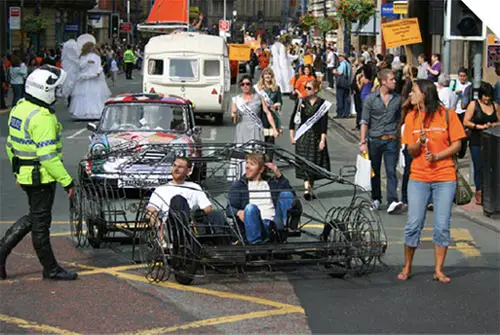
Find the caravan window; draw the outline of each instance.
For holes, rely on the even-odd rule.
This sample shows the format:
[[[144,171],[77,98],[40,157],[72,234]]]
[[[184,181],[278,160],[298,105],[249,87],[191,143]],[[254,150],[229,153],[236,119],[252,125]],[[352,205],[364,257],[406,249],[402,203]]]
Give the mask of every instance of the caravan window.
[[[159,59],[149,59],[148,64],[148,74],[151,75],[163,75],[164,61]]]
[[[218,60],[205,60],[204,65],[204,76],[211,77],[219,77],[220,75],[220,61]]]
[[[192,79],[198,79],[199,75],[199,61],[195,59],[177,59],[171,58],[169,66],[169,75],[171,78]]]

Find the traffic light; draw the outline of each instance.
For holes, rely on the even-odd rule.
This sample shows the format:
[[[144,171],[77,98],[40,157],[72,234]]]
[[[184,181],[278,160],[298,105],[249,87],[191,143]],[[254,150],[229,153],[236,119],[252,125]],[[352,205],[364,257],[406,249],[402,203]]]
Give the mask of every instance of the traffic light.
[[[110,21],[110,33],[111,37],[115,36],[116,33],[116,37],[119,33],[120,19],[118,14],[111,14]]]
[[[450,36],[456,38],[464,39],[479,38],[484,38],[483,33],[483,23],[467,6],[462,0],[451,0],[450,27]]]

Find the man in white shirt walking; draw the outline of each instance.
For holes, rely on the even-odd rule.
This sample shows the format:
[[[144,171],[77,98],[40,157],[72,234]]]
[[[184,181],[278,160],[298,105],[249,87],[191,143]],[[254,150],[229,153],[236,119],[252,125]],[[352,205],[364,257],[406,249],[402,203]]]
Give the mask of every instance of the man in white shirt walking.
[[[457,96],[457,100],[455,110],[457,115],[462,123],[463,123],[467,106],[471,99],[471,96],[466,96],[470,90],[471,86],[471,82],[467,80],[467,70],[462,67],[458,69],[458,80],[453,81],[453,82],[450,86]],[[468,145],[467,144],[468,140],[466,138],[462,140],[462,144],[461,149],[458,154],[458,157],[461,158],[465,157]],[[468,129],[465,130],[468,131]]]
[[[335,58],[336,56],[332,48],[328,46],[327,53],[327,57],[326,61],[327,65],[327,71],[328,87],[329,89],[333,89],[334,85],[334,75],[333,71],[335,67]]]

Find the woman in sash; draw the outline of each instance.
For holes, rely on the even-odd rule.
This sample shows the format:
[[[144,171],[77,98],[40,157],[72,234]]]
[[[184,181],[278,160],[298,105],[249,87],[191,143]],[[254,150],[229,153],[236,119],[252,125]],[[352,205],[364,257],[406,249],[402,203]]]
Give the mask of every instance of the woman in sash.
[[[295,145],[295,153],[300,156],[325,169],[330,171],[330,160],[327,145],[328,111],[331,106],[331,103],[322,99],[317,96],[321,86],[321,82],[314,80],[308,80],[305,85],[306,96],[302,99],[298,100],[291,117],[289,126],[291,143]],[[312,192],[314,181],[322,178],[322,176],[312,173],[306,169],[300,168],[296,168],[296,179],[304,179],[304,186],[305,190],[304,197],[307,201],[317,198]]]
[[[257,93],[263,100],[263,105],[265,104],[270,111],[277,129],[281,133],[282,132],[280,118],[280,112],[282,104],[283,104],[281,90],[277,84],[273,70],[267,67],[262,73],[258,83],[253,87]],[[266,116],[261,118],[264,126],[264,135],[266,143],[274,144],[275,142],[274,129],[267,119],[267,114]]]
[[[242,144],[246,143],[252,140],[264,141],[264,127],[261,118],[261,109],[263,110],[273,131],[273,136],[277,137],[279,134],[272,115],[266,104],[260,96],[252,91],[252,81],[250,75],[243,75],[240,80],[241,94],[233,98],[232,109],[232,118],[234,123],[236,123],[235,143]]]

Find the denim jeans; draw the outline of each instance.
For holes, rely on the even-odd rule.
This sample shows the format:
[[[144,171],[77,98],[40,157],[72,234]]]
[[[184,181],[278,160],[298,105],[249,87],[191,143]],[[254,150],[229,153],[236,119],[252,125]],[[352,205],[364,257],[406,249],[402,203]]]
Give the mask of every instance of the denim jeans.
[[[368,144],[369,154],[374,174],[371,180],[372,192],[372,199],[382,201],[381,186],[381,169],[382,157],[384,160],[384,164],[386,169],[387,181],[387,199],[389,204],[394,201],[398,201],[397,190],[397,184],[398,184],[396,172],[397,163],[399,155],[398,140],[382,140],[378,138],[370,138]]]
[[[22,84],[12,84],[11,87],[12,87],[13,95],[12,103],[12,107],[14,107],[21,98],[23,98],[24,94],[24,85]]]
[[[260,210],[255,204],[248,204],[244,210],[244,223],[247,241],[251,244],[262,242],[263,236],[268,236],[269,232],[270,220],[262,220]],[[292,206],[293,201],[295,197],[292,192],[281,192],[275,209],[275,217],[274,221],[278,230],[284,229],[287,221],[287,212]]]
[[[481,146],[474,145],[470,145],[470,149],[472,161],[473,162],[474,174],[474,180],[476,191],[481,191],[482,177],[481,175],[482,171],[481,150]]]
[[[450,243],[450,225],[451,211],[456,190],[456,181],[444,182],[423,182],[410,180],[408,186],[408,219],[404,233],[404,240],[406,245],[410,247],[416,247],[419,245],[421,232],[424,227],[429,199],[432,195],[434,204],[434,216],[433,239],[434,244],[441,247],[447,247]]]
[[[408,204],[408,185],[410,173],[411,164],[413,159],[413,156],[409,154],[409,153],[406,147],[403,151],[404,156],[405,160],[405,166],[403,175],[402,186],[402,201],[404,204]]]
[[[350,90],[348,89],[341,88],[337,87],[336,93],[337,92],[336,98],[337,96],[337,116],[340,117],[344,117],[348,118],[350,115],[351,107],[350,94]]]

